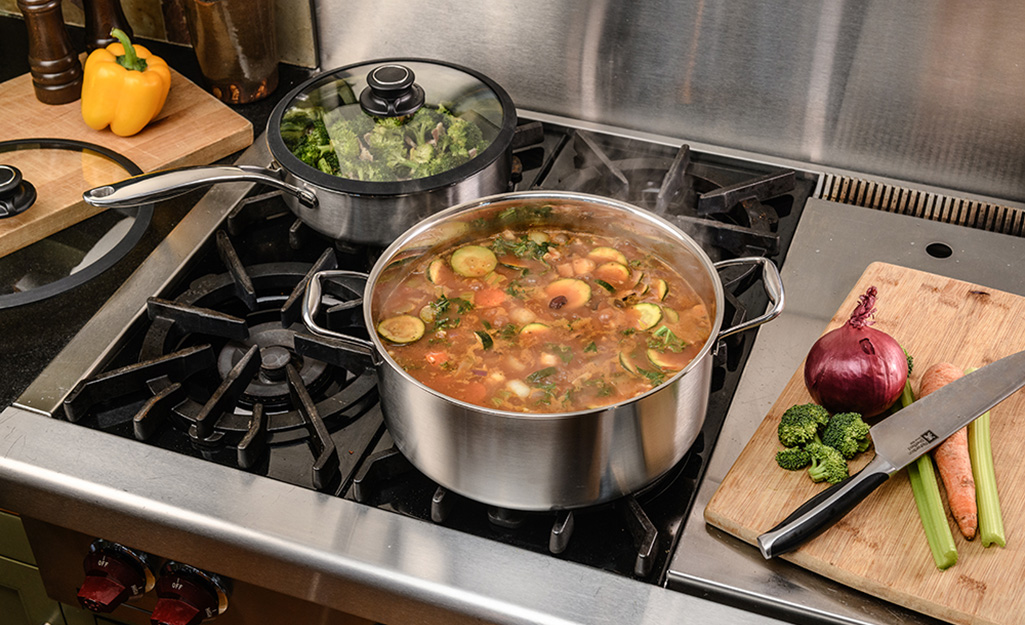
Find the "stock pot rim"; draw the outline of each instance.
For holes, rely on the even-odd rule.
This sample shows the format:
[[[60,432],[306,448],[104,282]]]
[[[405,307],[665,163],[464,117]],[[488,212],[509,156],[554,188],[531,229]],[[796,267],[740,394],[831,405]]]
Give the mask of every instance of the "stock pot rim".
[[[410,228],[384,250],[373,266],[367,278],[363,301],[363,315],[370,339],[381,363],[423,391],[467,410],[506,419],[543,420],[573,419],[581,416],[615,412],[622,407],[634,404],[675,384],[690,372],[702,366],[705,359],[711,357],[711,352],[719,337],[724,315],[724,289],[713,262],[694,239],[675,225],[655,214],[627,202],[581,192],[532,190],[508,192],[492,195],[455,205],[428,217]],[[412,240],[457,215],[497,204],[520,201],[564,201],[597,204],[606,208],[620,211],[655,226],[684,244],[705,270],[710,280],[715,311],[711,331],[700,351],[687,366],[660,384],[642,393],[619,402],[600,407],[569,412],[529,412],[505,411],[462,401],[425,385],[407,372],[388,354],[387,348],[374,330],[372,311],[373,301],[372,294],[379,278],[392,259]]]

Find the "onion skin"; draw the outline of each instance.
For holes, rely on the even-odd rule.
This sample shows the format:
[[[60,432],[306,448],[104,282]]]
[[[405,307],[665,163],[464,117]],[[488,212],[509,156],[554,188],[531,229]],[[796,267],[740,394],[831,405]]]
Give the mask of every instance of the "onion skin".
[[[813,345],[805,361],[804,377],[805,383],[814,401],[831,412],[857,412],[866,418],[877,416],[886,411],[900,396],[908,376],[908,363],[906,354],[896,340],[889,335],[872,327],[869,318],[875,311],[876,287],[870,287],[849,319],[844,325],[825,334]]]

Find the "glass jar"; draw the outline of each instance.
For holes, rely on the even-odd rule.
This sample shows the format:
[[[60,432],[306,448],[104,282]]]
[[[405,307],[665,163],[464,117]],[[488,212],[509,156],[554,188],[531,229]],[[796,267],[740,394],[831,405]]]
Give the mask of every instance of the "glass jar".
[[[208,89],[220,100],[234,104],[256,101],[269,95],[276,89],[278,81],[278,55],[275,29],[274,0],[187,0],[185,4],[187,21],[192,42]]]

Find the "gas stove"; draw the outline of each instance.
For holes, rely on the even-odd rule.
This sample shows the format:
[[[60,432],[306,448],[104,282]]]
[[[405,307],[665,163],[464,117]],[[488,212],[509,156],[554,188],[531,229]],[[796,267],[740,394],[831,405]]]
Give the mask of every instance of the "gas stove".
[[[177,285],[146,298],[146,317],[122,341],[104,370],[79,382],[57,410],[58,416],[88,427],[480,536],[657,584],[663,582],[667,560],[722,422],[751,344],[752,332],[730,335],[717,352],[711,403],[701,435],[686,458],[655,484],[616,503],[589,509],[542,514],[492,508],[445,491],[414,469],[393,446],[377,405],[374,373],[357,360],[336,363],[337,353],[303,328],[298,308],[306,281],[314,271],[335,267],[366,272],[381,250],[328,240],[296,221],[277,194],[255,191],[233,206],[197,257],[174,278]],[[624,137],[545,123],[542,143],[518,151],[515,188],[572,190],[621,199],[656,212],[702,241],[712,261],[758,255],[781,263],[812,183],[792,170],[767,167],[693,151],[687,146],[660,146]],[[724,268],[723,280],[727,293],[726,325],[735,325],[764,310],[768,301],[751,268]],[[362,333],[358,292],[344,306],[336,306],[332,326]]]
[[[374,548],[400,544],[418,532],[444,531],[447,546],[439,565],[470,544],[503,558],[542,558],[542,568],[569,566],[572,574],[661,590],[668,566],[755,339],[752,331],[727,336],[716,352],[708,411],[700,434],[683,461],[649,487],[612,503],[576,510],[539,513],[497,509],[444,490],[413,468],[394,447],[378,407],[375,375],[360,361],[330,354],[302,325],[298,307],[306,283],[314,272],[335,267],[367,272],[382,250],[326,239],[295,220],[277,193],[246,185],[227,185],[211,190],[141,268],[17,402],[23,410],[52,415],[60,428],[73,427],[72,437],[100,435],[89,447],[118,464],[151,457],[161,472],[204,476],[169,488],[212,490],[184,496],[199,506],[247,506],[255,515],[289,513],[265,509],[267,492],[276,491],[296,503],[295,519],[321,525],[322,515],[300,516],[306,505],[343,505],[346,514],[371,515],[383,526],[409,527]],[[573,190],[622,199],[662,215],[698,240],[713,260],[762,255],[782,265],[815,178],[811,174],[668,142],[660,142],[545,120],[541,142],[517,151],[513,189]],[[242,536],[217,538],[218,529],[195,527],[178,512],[203,526],[214,519],[171,506],[177,528],[153,516],[153,508],[126,510],[123,501],[88,505],[92,512],[80,522],[25,519],[34,541],[84,543],[96,538],[235,580],[235,592],[261,582],[224,561]],[[768,298],[751,269],[728,267],[720,274],[727,292],[725,324],[735,325],[766,310]],[[64,571],[47,580],[53,595],[70,604],[83,580],[63,555],[41,547],[40,571]],[[358,292],[334,306],[332,324],[362,333]],[[209,552],[157,542],[158,536],[189,530],[218,546]],[[243,163],[267,165],[268,157],[260,140],[241,158]],[[338,610],[361,612],[286,589],[276,580],[271,587]],[[288,557],[265,555],[269,567],[289,570]],[[149,530],[123,530],[140,514]],[[341,521],[328,524],[328,533],[349,531]],[[231,622],[231,609],[219,618]]]

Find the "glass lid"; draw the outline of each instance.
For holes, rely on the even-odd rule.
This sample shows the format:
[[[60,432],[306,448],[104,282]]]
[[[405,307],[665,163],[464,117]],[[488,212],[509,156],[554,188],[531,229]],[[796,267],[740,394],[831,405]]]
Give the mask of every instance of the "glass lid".
[[[466,68],[428,60],[387,59],[339,68],[300,87],[286,101],[280,117],[280,136],[287,151],[307,165],[326,174],[354,181],[393,183],[438,176],[455,170],[484,154],[492,146],[510,136],[515,120],[510,97],[490,79]]]
[[[99,209],[85,204],[81,196],[85,190],[112,183],[143,172],[125,157],[97,145],[64,139],[23,139],[0,142],[0,309],[23,305],[48,298],[83,284],[112,266],[138,243],[151,221],[154,206],[126,209]]]

